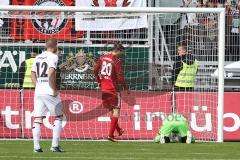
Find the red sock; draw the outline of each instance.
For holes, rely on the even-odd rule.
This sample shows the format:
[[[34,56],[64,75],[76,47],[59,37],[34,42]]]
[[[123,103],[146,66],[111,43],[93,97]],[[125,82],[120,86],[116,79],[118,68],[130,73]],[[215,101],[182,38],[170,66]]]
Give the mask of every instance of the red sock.
[[[116,129],[118,132],[122,129],[119,127],[119,124],[117,122]]]
[[[109,136],[112,137],[114,136],[114,132],[116,128],[118,122],[118,118],[116,117],[111,117],[111,121],[110,125]]]

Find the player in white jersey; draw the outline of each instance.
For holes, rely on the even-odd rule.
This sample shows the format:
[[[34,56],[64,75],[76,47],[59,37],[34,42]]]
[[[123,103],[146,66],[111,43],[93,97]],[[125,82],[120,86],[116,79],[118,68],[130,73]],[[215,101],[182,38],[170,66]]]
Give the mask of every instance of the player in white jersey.
[[[34,106],[34,120],[32,132],[33,132],[34,152],[42,152],[42,150],[39,143],[40,139],[41,132],[40,128],[43,121],[43,117],[44,119],[48,110],[52,116],[55,116],[53,131],[53,137],[52,142],[51,151],[56,152],[61,152],[63,151],[60,147],[58,143],[60,135],[62,128],[63,108],[60,97],[58,94],[56,84],[56,71],[58,62],[57,49],[57,39],[49,38],[46,43],[46,51],[36,57],[34,64],[33,62],[31,77],[35,85]]]

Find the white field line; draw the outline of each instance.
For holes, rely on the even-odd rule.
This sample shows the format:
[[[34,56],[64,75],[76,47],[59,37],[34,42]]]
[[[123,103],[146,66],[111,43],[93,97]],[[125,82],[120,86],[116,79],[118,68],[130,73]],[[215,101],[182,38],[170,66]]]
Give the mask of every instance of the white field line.
[[[25,159],[94,159],[92,158],[101,160],[104,158],[102,157],[97,157],[81,156],[76,157],[66,156],[54,156],[56,157],[44,156],[39,157],[31,156],[0,156],[0,158],[15,158],[20,159],[18,158]],[[111,160],[116,160],[120,159],[118,160],[124,159],[122,160],[127,159],[135,159],[130,157],[124,158],[110,158],[104,157],[105,160],[105,158]]]
[[[66,139],[62,138],[61,140],[62,142],[66,141],[66,142],[70,141],[71,143],[71,141],[80,142],[93,142],[110,141],[106,139]],[[4,138],[0,138],[0,141],[32,141],[34,140],[30,138],[28,139],[17,138],[13,139]],[[154,142],[154,140],[152,139],[145,140],[147,139],[141,140],[142,139],[138,140],[121,140],[120,138],[119,142]],[[198,142],[201,143],[214,143],[212,144],[216,143],[215,144],[218,142],[214,141],[202,141],[196,140],[197,144]],[[53,139],[49,138],[47,139],[41,139],[41,141],[50,141]]]
[[[71,143],[71,141],[78,142],[103,142],[101,141],[105,142],[106,140],[106,142],[110,140],[104,139],[97,139],[89,140],[91,139],[87,140],[89,139],[61,139],[62,142],[66,142],[70,141]],[[33,139],[4,139],[0,138],[0,141],[33,141]],[[118,140],[121,142],[155,142],[152,140]],[[53,139],[41,139],[41,141],[50,141]]]
[[[167,152],[163,153],[159,152],[158,153],[152,152],[139,152],[137,153],[111,153],[110,155],[122,155],[124,154],[126,156],[143,155],[141,154],[146,155],[176,155],[179,153],[171,153]],[[97,152],[95,151],[82,151],[81,153],[77,152],[71,152],[71,150],[69,151],[64,152],[61,154],[66,155],[93,155],[93,154],[94,152],[96,156],[102,155],[105,156],[103,155],[109,156],[109,154],[105,153],[106,152],[102,153],[96,153]],[[212,155],[219,156],[226,155],[226,153],[208,153],[202,152],[198,152],[196,153],[182,153],[181,157],[182,156],[187,155]],[[13,152],[1,152],[2,154],[9,154],[10,157],[12,153],[13,155]],[[50,151],[44,151],[44,153],[50,153],[52,152]],[[233,154],[236,156],[240,156],[240,154]],[[33,153],[32,151],[32,153],[37,155],[39,153]],[[102,150],[97,150],[97,151],[101,151]],[[53,154],[55,154],[56,153],[51,153]],[[18,152],[17,152],[17,153],[21,154]],[[102,151],[104,151],[103,149]],[[31,152],[30,150],[29,152]],[[1,158],[1,154],[0,156]],[[9,155],[5,155],[7,156]]]
[[[57,156],[53,157],[43,156],[39,157],[29,156],[0,156],[0,158],[5,158],[3,159],[9,158],[13,158],[20,159],[18,158],[25,159],[85,159],[83,160],[88,159],[93,159],[93,157],[80,156],[76,157],[66,156]],[[133,158],[129,157],[125,158],[122,158],[118,157],[120,158],[101,157],[94,157],[94,159],[98,160],[102,160],[104,158],[104,160],[130,160],[147,159],[145,158]],[[161,160],[202,160],[202,159],[192,158],[187,158],[189,159],[185,158],[161,158]],[[205,160],[225,160],[227,159],[204,159]],[[147,158],[150,160],[154,160],[157,158]],[[228,158],[227,160],[233,160],[235,159],[230,159]],[[159,159],[158,157],[157,159]]]
[[[93,153],[95,153],[94,155],[107,155],[109,154],[105,152],[103,152],[107,150],[100,150],[93,151],[81,150],[81,152],[74,152],[70,150],[68,151],[67,149],[67,151],[62,153],[62,154],[67,155],[71,154],[72,155],[93,155]],[[125,157],[126,156],[132,155],[130,156],[138,155],[142,155],[140,154],[147,155],[178,155],[178,153],[166,152],[139,152],[137,153],[124,153]],[[218,156],[220,155],[224,155],[229,154],[227,153],[211,153],[201,152],[197,152],[195,153],[182,153],[182,155],[180,156],[187,155],[214,155]],[[123,153],[115,152],[117,153],[111,153],[111,155],[123,155]],[[10,155],[14,153],[12,152],[0,152],[3,154],[8,154]],[[47,151],[43,150],[43,153],[51,153],[50,149],[49,151]],[[237,154],[229,153],[230,154],[237,156],[240,156],[240,153]],[[33,153],[31,149],[31,151],[28,152],[32,152],[33,154],[38,154],[37,153]],[[103,151],[101,154],[99,151]],[[22,153],[16,152],[14,152],[20,154]],[[96,153],[96,151],[97,151],[100,153]],[[54,154],[53,152],[52,154]],[[0,156],[1,158],[1,154]]]

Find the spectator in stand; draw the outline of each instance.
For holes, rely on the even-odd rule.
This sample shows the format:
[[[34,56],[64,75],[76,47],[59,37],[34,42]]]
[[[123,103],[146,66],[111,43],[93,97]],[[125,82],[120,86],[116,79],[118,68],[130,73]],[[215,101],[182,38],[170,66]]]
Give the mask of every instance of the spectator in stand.
[[[200,53],[204,56],[200,56],[202,61],[216,61],[217,59],[217,36],[218,32],[217,27],[217,15],[213,13],[208,13],[210,14],[200,14],[198,15],[200,31],[199,35],[200,39]],[[201,6],[205,8],[211,7],[215,7],[220,6],[220,2],[219,4],[218,1],[214,0],[204,0],[201,2]],[[200,36],[203,35],[205,36]]]
[[[226,54],[227,58],[226,59],[230,61],[239,61],[240,59],[240,54],[239,56],[240,50],[240,0],[228,0],[225,5],[226,6],[227,24],[227,32],[226,34],[230,36],[226,39],[226,43],[229,42],[226,46],[227,46],[227,49]]]
[[[180,38],[178,42],[187,41],[189,42],[189,46],[197,46],[197,44],[199,41],[199,32],[198,23],[197,14],[195,13],[182,13],[180,19],[180,30],[179,36]],[[189,7],[194,8],[199,7],[200,2],[199,4],[198,0],[183,0],[183,6],[181,7]],[[196,48],[192,48],[193,50]]]
[[[195,13],[183,13],[181,16],[181,29],[183,29],[189,25],[193,26],[198,25],[197,18]],[[188,7],[195,8],[199,6],[199,4],[197,0],[183,0],[183,6],[180,7]]]
[[[224,7],[222,6],[223,2],[221,2],[225,0],[203,0],[203,3],[205,7],[215,8],[222,7],[220,6]]]

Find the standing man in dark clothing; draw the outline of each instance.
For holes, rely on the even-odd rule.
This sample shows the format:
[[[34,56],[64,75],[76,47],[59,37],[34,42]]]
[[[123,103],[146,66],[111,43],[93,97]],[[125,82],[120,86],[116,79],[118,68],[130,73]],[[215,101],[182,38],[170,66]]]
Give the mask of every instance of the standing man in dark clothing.
[[[193,55],[188,53],[187,48],[188,47],[184,44],[180,44],[177,49],[178,55],[176,58],[173,68],[172,75],[172,82],[175,90],[184,91],[192,91],[194,88],[195,84],[195,80],[197,72],[198,66],[198,62]]]
[[[59,64],[61,63],[59,63],[60,61],[61,60],[62,60],[64,52],[63,54],[63,48],[59,47],[57,49],[57,54],[59,58],[59,60],[56,71],[56,81],[57,89],[60,90],[61,88],[61,69],[59,68]]]

